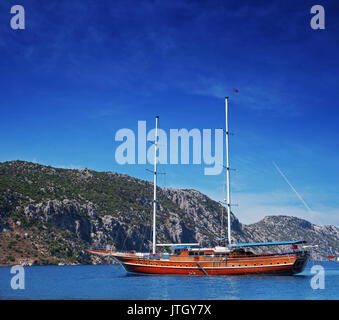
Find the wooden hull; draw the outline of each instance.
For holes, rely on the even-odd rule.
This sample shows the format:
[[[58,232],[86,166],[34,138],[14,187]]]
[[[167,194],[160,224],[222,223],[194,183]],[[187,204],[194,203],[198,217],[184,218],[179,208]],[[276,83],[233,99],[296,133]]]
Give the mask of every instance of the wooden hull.
[[[274,255],[258,255],[251,257],[243,257],[220,259],[198,259],[184,260],[180,259],[176,260],[174,256],[172,259],[163,259],[139,258],[128,255],[118,254],[111,254],[124,268],[127,272],[143,274],[183,275],[236,275],[259,274],[296,274],[302,272],[306,265],[309,257],[308,253],[302,252],[298,253],[293,253]]]

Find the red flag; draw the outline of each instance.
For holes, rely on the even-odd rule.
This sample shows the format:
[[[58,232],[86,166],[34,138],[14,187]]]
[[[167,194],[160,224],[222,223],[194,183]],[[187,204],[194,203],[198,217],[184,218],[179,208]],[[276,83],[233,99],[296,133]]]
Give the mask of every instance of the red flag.
[[[292,244],[291,247],[291,249],[298,249],[298,246],[296,244]]]
[[[239,92],[239,90],[234,88],[233,87],[233,91],[237,93]]]
[[[328,255],[329,260],[330,259],[334,259],[336,257],[332,255]]]

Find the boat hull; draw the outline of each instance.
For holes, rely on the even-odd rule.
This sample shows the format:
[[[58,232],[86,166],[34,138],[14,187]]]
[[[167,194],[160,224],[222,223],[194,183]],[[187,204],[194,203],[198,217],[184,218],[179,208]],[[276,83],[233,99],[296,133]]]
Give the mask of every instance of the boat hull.
[[[248,257],[209,261],[188,261],[161,259],[152,259],[138,258],[120,255],[114,255],[114,257],[124,268],[128,273],[149,274],[176,275],[236,275],[259,274],[281,274],[290,275],[299,273],[303,271],[308,261],[309,255],[305,253],[299,253],[297,254],[288,254],[284,255]]]

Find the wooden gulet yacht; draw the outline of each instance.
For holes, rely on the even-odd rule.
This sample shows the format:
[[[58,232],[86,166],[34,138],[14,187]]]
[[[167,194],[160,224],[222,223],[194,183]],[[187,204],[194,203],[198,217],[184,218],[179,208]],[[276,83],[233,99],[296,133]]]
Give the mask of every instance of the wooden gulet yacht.
[[[227,245],[208,248],[199,247],[199,243],[163,244],[156,244],[156,229],[157,195],[156,191],[157,181],[157,164],[158,116],[156,117],[155,140],[154,144],[155,148],[154,165],[154,190],[153,213],[153,230],[152,253],[144,253],[132,251],[124,252],[105,250],[89,250],[90,253],[113,257],[116,261],[122,265],[127,272],[143,274],[211,275],[234,275],[257,274],[296,274],[302,272],[309,258],[309,253],[305,250],[298,248],[298,244],[302,244],[306,242],[300,240],[294,241],[269,242],[261,243],[232,243],[231,232],[230,187],[229,152],[228,111],[228,96],[225,99],[226,123],[226,182],[227,190],[226,194],[227,224]],[[248,247],[269,246],[292,246],[292,249],[284,253],[273,253],[255,254],[246,248]],[[173,250],[171,254],[157,253],[156,247],[169,247]]]

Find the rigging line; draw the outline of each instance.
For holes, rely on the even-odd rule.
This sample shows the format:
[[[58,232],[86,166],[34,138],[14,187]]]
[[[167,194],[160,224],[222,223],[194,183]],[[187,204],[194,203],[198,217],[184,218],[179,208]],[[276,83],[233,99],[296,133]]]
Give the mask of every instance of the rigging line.
[[[274,166],[275,166],[278,171],[284,179],[295,193],[300,200],[308,211],[311,213],[312,213],[312,211],[310,207],[309,207],[301,196],[292,185],[287,178],[280,169],[274,161],[272,161]]]
[[[224,207],[221,203],[221,228],[220,232],[221,244],[222,242],[224,230],[224,223],[223,225],[224,219]],[[222,193],[224,197],[225,189],[225,185],[223,182],[223,193]]]
[[[141,251],[142,247],[146,241],[146,238],[147,226],[144,226],[144,231],[143,231],[139,247],[139,251]]]
[[[117,221],[117,225],[118,225],[115,236],[114,237],[113,244],[115,247],[116,250],[117,248],[117,238],[119,234],[120,223]]]
[[[149,229],[149,233],[148,238],[149,236],[148,244],[144,246],[148,247],[149,252],[152,252],[153,238],[152,240],[153,233],[152,226],[150,223],[150,228]],[[151,224],[152,222],[152,220],[150,220],[150,222]]]
[[[128,237],[128,230],[126,230],[126,234],[123,244],[122,249],[123,247],[123,251],[125,251],[125,247],[126,241]]]
[[[224,176],[223,191],[224,203],[226,203],[226,183],[227,173],[227,169],[226,171],[224,167]],[[226,238],[227,240],[226,233],[226,222],[227,210],[225,205],[225,231],[224,229],[225,235],[225,246],[227,246],[227,242]],[[226,150],[225,151],[226,153]]]
[[[148,221],[147,217],[148,213],[146,212],[144,212],[145,216],[145,222],[144,220],[145,225],[144,226],[144,230],[142,234],[141,241],[139,246],[139,250],[140,252],[143,246],[147,247],[146,246],[145,244],[148,240],[147,229],[148,229],[147,227],[150,222],[151,224],[151,221]],[[151,235],[150,236],[151,238]]]

